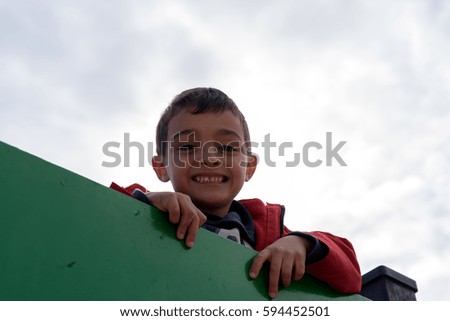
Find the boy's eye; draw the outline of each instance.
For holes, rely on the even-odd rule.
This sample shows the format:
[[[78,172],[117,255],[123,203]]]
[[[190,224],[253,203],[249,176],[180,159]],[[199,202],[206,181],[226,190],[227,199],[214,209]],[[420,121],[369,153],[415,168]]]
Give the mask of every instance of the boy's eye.
[[[222,150],[225,152],[234,152],[238,150],[238,146],[237,146],[233,144],[229,144],[227,145],[222,145]]]
[[[183,144],[178,147],[179,150],[185,151],[189,151],[193,150],[196,146],[195,144]]]

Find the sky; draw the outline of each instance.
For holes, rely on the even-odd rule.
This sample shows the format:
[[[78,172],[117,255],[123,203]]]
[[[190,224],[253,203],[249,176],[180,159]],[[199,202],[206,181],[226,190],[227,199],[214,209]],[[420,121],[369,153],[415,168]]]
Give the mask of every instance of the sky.
[[[382,264],[416,281],[419,289],[417,300],[450,300],[450,170],[450,1],[413,1],[300,0],[202,1],[103,1],[0,0],[0,140],[107,186],[113,181],[124,186],[137,182],[152,190],[171,190],[170,183],[160,183],[148,162],[154,151],[155,128],[161,113],[175,95],[188,88],[203,86],[219,88],[234,100],[246,117],[259,161],[255,176],[246,183],[238,198],[258,197],[267,202],[284,204],[286,208],[285,224],[290,228],[304,231],[323,230],[348,238],[355,247],[363,274]],[[310,142],[321,145],[323,149],[310,148],[307,161],[324,160],[319,166],[311,167],[303,160],[292,163]],[[339,154],[346,166],[334,158],[327,166],[326,157],[341,142]],[[113,159],[108,151],[121,156],[119,164],[111,166]],[[274,147],[264,148],[263,142],[269,139]]]

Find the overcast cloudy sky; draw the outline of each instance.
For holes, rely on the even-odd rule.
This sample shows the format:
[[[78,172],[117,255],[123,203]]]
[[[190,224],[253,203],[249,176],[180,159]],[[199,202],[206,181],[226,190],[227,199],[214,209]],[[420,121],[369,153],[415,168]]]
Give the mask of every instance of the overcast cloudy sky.
[[[146,154],[151,153],[155,126],[161,112],[175,95],[185,89],[198,86],[218,87],[234,99],[247,118],[260,162],[256,175],[242,190],[240,198],[257,197],[269,202],[286,204],[286,225],[292,229],[329,231],[349,238],[354,244],[364,273],[383,264],[417,281],[419,300],[450,300],[450,170],[450,1],[355,1],[286,1],[146,1],[49,1],[1,0],[0,8],[0,140],[25,150],[105,185],[113,181],[125,186],[137,181],[152,190],[171,189],[170,185],[159,182],[146,161],[145,167],[139,166],[138,148],[130,148],[131,162],[127,168],[123,162],[125,139],[144,144]],[[302,161],[296,166],[287,166],[309,141],[319,142],[325,148],[308,156],[312,160],[325,160],[326,132],[332,133],[332,145],[346,141],[338,153],[348,166],[341,166],[335,159],[330,166],[307,167]],[[108,141],[122,144],[113,151],[122,156],[122,163],[114,168],[103,165],[114,160],[102,152]],[[264,150],[260,145],[269,136],[278,146]],[[284,142],[292,143],[282,156],[278,147]]]

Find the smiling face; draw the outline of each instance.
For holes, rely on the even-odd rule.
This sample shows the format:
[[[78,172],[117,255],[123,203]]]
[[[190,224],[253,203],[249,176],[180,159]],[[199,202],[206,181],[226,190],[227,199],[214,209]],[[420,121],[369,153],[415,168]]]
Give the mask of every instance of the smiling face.
[[[210,112],[193,114],[188,109],[179,112],[170,120],[167,137],[169,142],[163,156],[154,156],[153,161],[153,166],[160,180],[171,182],[175,191],[189,195],[194,203],[200,210],[207,211],[219,216],[223,216],[227,214],[232,201],[240,191],[245,181],[250,179],[256,167],[256,157],[247,155],[245,148],[244,130],[238,117],[228,110],[216,113]]]

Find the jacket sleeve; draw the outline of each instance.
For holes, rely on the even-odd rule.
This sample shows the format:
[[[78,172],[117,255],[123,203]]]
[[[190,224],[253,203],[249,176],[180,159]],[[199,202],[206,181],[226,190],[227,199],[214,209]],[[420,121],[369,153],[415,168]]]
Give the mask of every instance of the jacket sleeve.
[[[349,294],[360,293],[362,280],[360,269],[353,246],[348,240],[331,234],[326,232],[303,232],[291,231],[283,225],[284,207],[278,204],[265,203],[258,199],[248,199],[240,201],[249,211],[255,223],[256,243],[255,250],[260,251],[274,242],[281,237],[291,234],[309,239],[314,245],[314,249],[308,253],[306,264],[306,272],[331,286],[340,293]]]
[[[146,188],[141,185],[137,184],[133,184],[125,188],[113,182],[112,182],[110,186],[110,188],[141,201],[149,205],[152,205],[150,201],[145,194],[148,190]]]
[[[306,272],[331,286],[340,293],[349,294],[360,293],[361,289],[362,279],[359,264],[357,260],[356,254],[352,245],[347,239],[339,237],[327,232],[322,232],[317,231],[313,232],[305,233],[315,237],[320,242],[320,246],[327,248],[325,256],[319,260],[306,265]]]

